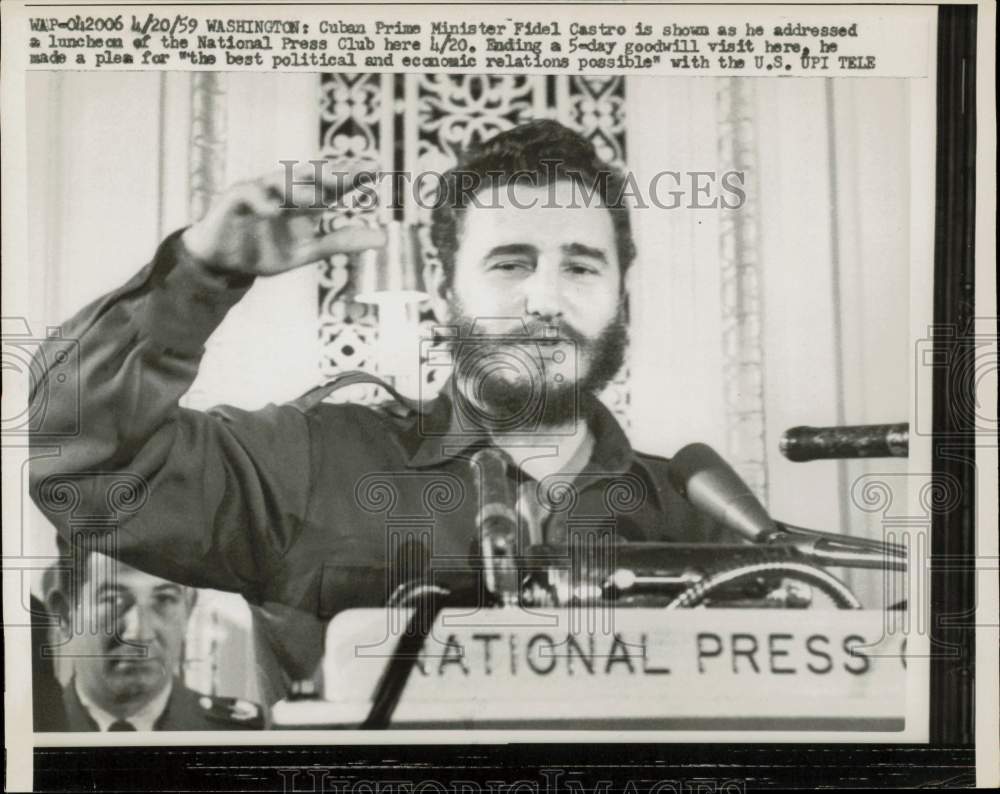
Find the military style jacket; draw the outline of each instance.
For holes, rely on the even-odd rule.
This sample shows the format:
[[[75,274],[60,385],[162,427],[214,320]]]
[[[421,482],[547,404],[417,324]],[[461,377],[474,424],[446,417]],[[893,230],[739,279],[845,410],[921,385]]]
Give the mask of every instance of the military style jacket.
[[[170,696],[162,713],[155,723],[153,730],[158,731],[219,730],[262,730],[266,725],[261,707],[248,701],[234,698],[204,695],[188,688],[175,678]],[[74,732],[98,731],[99,727],[80,700],[74,685],[71,680],[63,689],[63,703],[65,711],[65,725],[48,730],[64,730]]]
[[[263,692],[269,701],[282,697],[289,681],[311,676],[322,656],[325,623],[339,611],[354,606],[381,606],[394,583],[383,570],[404,541],[418,538],[432,558],[453,566],[472,552],[477,499],[469,450],[487,442],[486,434],[467,422],[446,394],[420,410],[323,403],[321,393],[251,412],[228,406],[201,413],[179,407],[178,402],[194,380],[206,340],[253,279],[210,272],[187,257],[175,234],[162,243],[153,261],[122,288],[92,304],[62,326],[62,338],[46,340],[36,362],[42,373],[31,397],[38,427],[32,437],[31,491],[36,503],[69,541],[76,531],[105,532],[112,553],[135,567],[186,585],[240,592],[252,608]],[[695,513],[667,481],[665,459],[635,452],[610,412],[595,399],[586,406],[594,445],[591,460],[573,481],[577,495],[553,521],[561,543],[574,533],[612,531],[619,541],[724,541],[720,530]]]

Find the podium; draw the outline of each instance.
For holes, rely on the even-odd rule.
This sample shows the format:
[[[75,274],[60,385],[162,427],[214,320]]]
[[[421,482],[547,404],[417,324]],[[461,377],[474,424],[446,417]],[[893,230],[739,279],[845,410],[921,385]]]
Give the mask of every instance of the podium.
[[[397,729],[747,730],[902,731],[904,727],[906,678],[905,637],[890,633],[885,611],[877,610],[693,609],[604,609],[590,606],[577,609],[445,609],[438,614],[413,664],[388,728]],[[352,729],[361,726],[372,707],[372,697],[413,613],[406,609],[358,609],[343,612],[329,623],[323,667],[323,690],[318,696],[290,698],[276,704],[271,715],[274,729]]]

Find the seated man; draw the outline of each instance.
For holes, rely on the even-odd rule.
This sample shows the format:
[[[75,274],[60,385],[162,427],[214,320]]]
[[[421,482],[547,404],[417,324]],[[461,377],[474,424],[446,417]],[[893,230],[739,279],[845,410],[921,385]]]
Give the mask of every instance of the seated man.
[[[195,598],[194,590],[143,572],[97,552],[90,552],[76,577],[83,580],[73,583],[74,571],[64,570],[48,596],[49,610],[58,616],[64,642],[53,649],[56,657],[66,658],[72,672],[62,691],[63,715],[49,715],[41,730],[102,731],[237,730],[264,728],[262,709],[248,701],[200,694],[184,686],[178,675],[187,624]]]
[[[330,387],[315,390],[292,403],[251,412],[227,406],[201,413],[178,404],[194,380],[209,337],[253,282],[336,254],[382,246],[385,236],[376,229],[351,227],[316,236],[315,209],[320,194],[312,166],[243,183],[226,192],[200,221],[164,241],[151,264],[122,288],[89,306],[62,327],[62,340],[47,340],[38,362],[44,372],[32,396],[43,422],[32,438],[32,496],[64,536],[72,531],[73,517],[59,493],[69,483],[85,515],[104,512],[117,479],[136,488],[137,511],[120,511],[114,539],[116,554],[130,565],[185,584],[241,593],[253,611],[262,692],[270,703],[283,697],[293,681],[312,677],[322,656],[326,623],[344,608],[382,606],[392,591],[394,559],[414,525],[433,528],[416,544],[430,559],[416,565],[418,572],[440,560],[451,570],[476,557],[478,496],[487,477],[475,458],[480,449],[502,450],[508,461],[492,470],[511,480],[524,543],[565,549],[589,544],[586,534],[611,533],[615,542],[720,542],[725,530],[691,508],[667,478],[667,460],[634,450],[621,426],[596,397],[624,363],[628,287],[635,254],[622,174],[600,160],[591,142],[555,121],[538,121],[498,134],[444,175],[430,230],[443,267],[436,297],[446,304],[452,330],[453,374],[435,401],[377,407],[323,402]],[[56,387],[56,346],[69,339],[79,344],[79,382]],[[343,187],[344,174],[323,174],[326,197]],[[571,500],[546,498],[559,490],[560,477],[576,494]]]

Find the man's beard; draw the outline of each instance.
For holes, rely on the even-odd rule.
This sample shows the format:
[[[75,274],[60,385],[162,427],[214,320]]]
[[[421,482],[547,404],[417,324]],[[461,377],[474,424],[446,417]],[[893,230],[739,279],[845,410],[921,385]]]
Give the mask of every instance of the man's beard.
[[[586,397],[599,394],[615,376],[623,364],[628,338],[624,301],[619,302],[615,315],[596,337],[587,337],[566,322],[526,321],[505,333],[471,333],[478,320],[466,314],[458,300],[450,303],[451,323],[459,329],[458,338],[450,343],[455,359],[454,379],[456,387],[457,410],[463,410],[474,423],[495,431],[532,431],[542,428],[563,426],[580,418]],[[561,362],[559,353],[567,356]]]

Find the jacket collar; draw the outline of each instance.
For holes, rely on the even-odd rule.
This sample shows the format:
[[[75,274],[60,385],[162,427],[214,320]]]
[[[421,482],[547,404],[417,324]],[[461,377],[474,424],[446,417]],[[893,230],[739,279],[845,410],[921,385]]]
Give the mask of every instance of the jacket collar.
[[[408,468],[427,468],[443,465],[455,459],[469,457],[465,453],[471,448],[490,445],[492,441],[486,429],[473,423],[469,417],[456,415],[453,381],[449,379],[442,387],[429,411],[418,416],[412,430],[413,436],[408,447],[413,450],[407,463]],[[649,469],[633,449],[622,427],[603,403],[595,397],[587,395],[583,398],[581,407],[588,419],[588,425],[595,441],[590,461],[579,477],[587,481],[635,472],[641,476],[654,502],[662,509],[658,486]]]
[[[121,719],[130,722],[137,731],[154,731],[166,714],[179,688],[179,682],[173,677],[162,690],[136,712],[126,717],[119,717],[106,711],[79,690],[79,682],[74,675],[67,684],[67,705],[75,710],[79,710],[93,726],[94,730],[106,732],[111,724]]]

